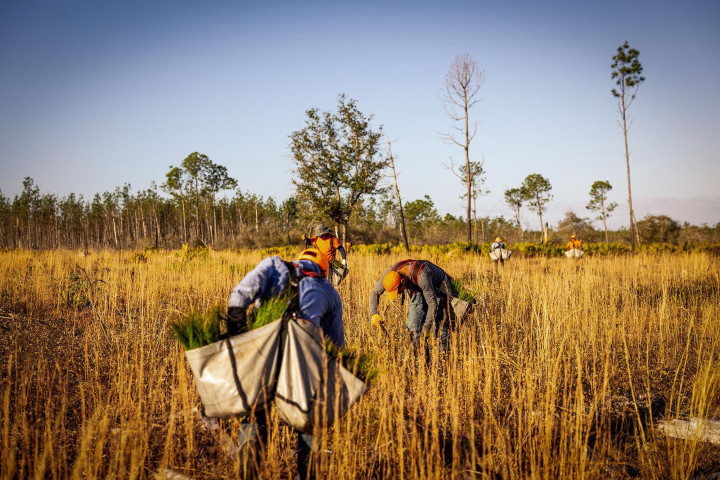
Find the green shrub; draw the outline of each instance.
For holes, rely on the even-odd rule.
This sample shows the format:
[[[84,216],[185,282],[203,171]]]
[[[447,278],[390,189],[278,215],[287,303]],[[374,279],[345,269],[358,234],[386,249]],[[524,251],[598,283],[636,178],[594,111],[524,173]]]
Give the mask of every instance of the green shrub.
[[[289,245],[285,246],[279,246],[271,247],[260,250],[260,252],[264,257],[269,256],[279,256],[283,258],[295,258],[295,256],[299,254],[298,249],[295,245]]]
[[[192,248],[187,245],[189,244],[183,244],[181,249],[178,255],[185,261],[189,261],[195,258],[202,259],[206,259],[208,255],[208,248],[202,245],[198,245]]]
[[[69,275],[67,285],[59,294],[60,303],[65,306],[78,309],[90,306],[90,300],[87,294],[87,282],[76,271],[72,271]]]

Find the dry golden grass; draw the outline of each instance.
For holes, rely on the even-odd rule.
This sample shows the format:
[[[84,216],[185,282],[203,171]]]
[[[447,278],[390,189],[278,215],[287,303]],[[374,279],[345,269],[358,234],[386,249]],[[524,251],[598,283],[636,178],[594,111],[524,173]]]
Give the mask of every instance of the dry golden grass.
[[[401,306],[381,298],[381,313],[387,321],[389,338],[370,329],[367,294],[395,256],[351,255],[349,278],[340,286],[348,344],[375,354],[383,373],[360,403],[321,438],[320,478],[688,478],[720,469],[720,447],[693,440],[667,439],[656,430],[659,418],[720,417],[720,272],[717,259],[704,254],[564,259],[512,259],[497,276],[486,258],[463,256],[430,259],[480,293],[478,308],[453,333],[449,356],[443,361],[431,347],[428,359],[415,357],[410,347]],[[167,468],[195,478],[236,478],[241,474],[237,460],[223,454],[222,443],[202,424],[197,413],[199,401],[183,352],[166,327],[176,314],[226,301],[231,288],[262,258],[259,252],[212,252],[205,258],[188,259],[175,252],[159,252],[133,262],[127,252],[101,251],[84,256],[68,251],[0,253],[0,478],[146,478]],[[289,478],[293,467],[290,432],[274,420],[264,469],[266,478]],[[226,430],[236,437],[236,421],[228,421]]]

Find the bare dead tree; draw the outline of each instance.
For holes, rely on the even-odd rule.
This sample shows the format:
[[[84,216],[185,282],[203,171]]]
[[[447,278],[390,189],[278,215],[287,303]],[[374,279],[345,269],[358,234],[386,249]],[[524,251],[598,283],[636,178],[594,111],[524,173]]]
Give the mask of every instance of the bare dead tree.
[[[474,138],[477,130],[477,122],[469,122],[469,110],[479,101],[476,97],[484,78],[484,73],[478,69],[476,62],[468,53],[455,57],[445,78],[445,87],[442,97],[447,115],[454,123],[453,128],[457,133],[444,134],[440,137],[448,143],[453,143],[463,148],[465,153],[465,161],[467,196],[467,237],[468,242],[472,241],[471,210],[473,176],[471,170],[469,150],[471,142]],[[457,139],[459,133],[461,140]]]
[[[397,175],[394,162],[394,159],[391,148],[391,142],[389,138],[387,138],[388,146],[388,151],[389,159],[392,170],[395,192],[398,203],[400,218],[400,229],[404,244],[407,252],[411,252],[410,251],[407,235],[403,208],[397,180]]]

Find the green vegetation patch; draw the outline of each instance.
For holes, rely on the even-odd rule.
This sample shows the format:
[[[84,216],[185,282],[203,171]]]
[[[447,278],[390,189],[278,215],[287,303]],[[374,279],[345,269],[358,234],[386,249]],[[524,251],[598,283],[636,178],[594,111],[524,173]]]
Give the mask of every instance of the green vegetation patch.
[[[290,305],[290,296],[285,294],[274,297],[263,302],[259,308],[253,310],[248,316],[247,331],[256,329],[266,325],[282,317],[289,307]]]
[[[379,371],[375,365],[375,360],[372,355],[364,353],[359,353],[353,348],[349,348],[341,349],[333,342],[329,338],[325,338],[325,350],[328,356],[336,361],[340,362],[342,366],[368,385],[379,375]]]
[[[224,306],[216,305],[203,312],[195,310],[174,322],[170,326],[171,331],[186,351],[191,350],[214,343],[226,337],[223,331],[223,326],[228,320]],[[266,301],[258,309],[252,309],[248,315],[246,326],[238,333],[242,333],[262,327],[281,317],[290,306],[290,298],[284,294]]]
[[[170,329],[175,337],[181,344],[186,351],[195,349],[215,342],[221,340],[221,323],[225,318],[224,311],[224,307],[217,305],[212,307],[204,313],[195,310],[170,325]]]
[[[473,303],[476,301],[475,294],[471,291],[465,288],[461,281],[457,279],[451,279],[452,295],[460,299],[469,303]]]

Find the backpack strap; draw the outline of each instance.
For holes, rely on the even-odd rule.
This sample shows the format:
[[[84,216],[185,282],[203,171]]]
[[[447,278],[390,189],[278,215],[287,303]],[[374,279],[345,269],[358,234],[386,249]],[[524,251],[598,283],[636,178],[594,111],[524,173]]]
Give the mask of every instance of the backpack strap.
[[[296,267],[294,262],[283,261],[288,270],[288,284],[281,294],[285,293],[289,296],[290,302],[287,311],[288,314],[294,314],[299,312],[299,282],[301,278],[297,275]]]
[[[425,265],[426,261],[415,261],[413,265],[410,270],[410,280],[414,282],[417,286],[418,283],[419,275]]]
[[[397,271],[406,265],[414,261],[411,259],[406,259],[395,263],[391,268],[392,271]]]
[[[425,265],[426,261],[418,260],[407,259],[398,262],[394,264],[391,268],[392,271],[398,271],[402,268],[407,265],[412,264],[412,265],[409,271],[409,277],[411,281],[417,285],[418,281],[419,275],[421,271]]]

